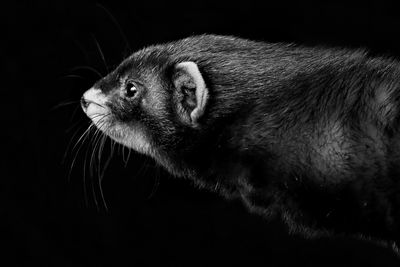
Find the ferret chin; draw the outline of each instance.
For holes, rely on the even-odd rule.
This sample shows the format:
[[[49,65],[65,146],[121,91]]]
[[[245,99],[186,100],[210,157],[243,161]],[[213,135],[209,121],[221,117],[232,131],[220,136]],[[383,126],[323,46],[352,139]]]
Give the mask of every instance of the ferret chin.
[[[191,178],[198,184],[229,197],[238,197],[253,211],[267,217],[280,216],[293,231],[311,234],[325,232],[364,236],[385,240],[400,241],[400,137],[399,133],[400,65],[396,60],[369,56],[366,51],[329,48],[310,48],[287,44],[275,44],[253,41],[227,36],[201,35],[146,48],[134,53],[83,95],[82,108],[95,125],[114,140],[141,153],[152,157],[174,175]]]

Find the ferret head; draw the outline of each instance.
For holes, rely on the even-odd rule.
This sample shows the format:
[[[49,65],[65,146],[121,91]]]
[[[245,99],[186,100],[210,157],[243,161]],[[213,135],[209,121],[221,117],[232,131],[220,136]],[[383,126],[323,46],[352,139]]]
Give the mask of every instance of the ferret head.
[[[181,159],[189,152],[204,145],[207,133],[214,132],[218,127],[216,120],[236,109],[238,103],[243,103],[243,96],[238,95],[240,91],[234,89],[246,80],[236,74],[248,72],[242,61],[234,58],[231,52],[246,48],[244,41],[238,41],[234,38],[205,35],[197,37],[193,37],[167,44],[148,47],[133,54],[121,63],[115,70],[99,81],[82,96],[82,108],[87,115],[99,129],[114,140],[141,153],[151,156],[170,170],[174,169],[175,174],[180,173],[171,164],[177,164],[176,159]],[[209,141],[205,146],[213,146]]]

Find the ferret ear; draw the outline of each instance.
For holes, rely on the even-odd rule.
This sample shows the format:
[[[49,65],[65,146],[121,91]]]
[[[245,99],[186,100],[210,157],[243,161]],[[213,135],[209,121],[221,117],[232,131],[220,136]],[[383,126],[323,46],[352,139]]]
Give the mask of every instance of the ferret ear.
[[[203,115],[208,98],[208,90],[206,86],[205,82],[199,69],[196,63],[190,61],[179,63],[175,66],[175,70],[173,78],[173,82],[176,89],[178,111],[184,122],[188,123],[194,126],[198,125],[199,118]]]

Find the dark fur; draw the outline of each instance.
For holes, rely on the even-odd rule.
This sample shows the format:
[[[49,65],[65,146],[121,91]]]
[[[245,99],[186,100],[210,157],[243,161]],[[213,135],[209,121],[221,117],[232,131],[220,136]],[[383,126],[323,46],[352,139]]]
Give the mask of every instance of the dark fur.
[[[109,103],[115,119],[125,123],[138,122],[145,128],[154,149],[153,157],[175,175],[192,178],[200,185],[220,192],[229,197],[239,197],[253,210],[268,216],[281,216],[293,230],[311,233],[315,230],[371,236],[387,240],[399,240],[400,213],[399,156],[399,114],[400,80],[399,63],[392,59],[369,56],[367,52],[341,49],[308,48],[285,44],[271,44],[230,37],[202,35],[144,49],[135,53],[123,62],[118,68],[95,85],[108,95],[120,86],[119,77],[128,77],[140,83],[147,95],[156,95],[161,108],[155,111],[141,109],[141,105],[116,99]],[[176,64],[185,61],[193,61],[198,65],[210,94],[205,113],[200,119],[198,127],[192,127],[181,122],[178,118],[180,114],[176,107],[177,93],[173,85]]]

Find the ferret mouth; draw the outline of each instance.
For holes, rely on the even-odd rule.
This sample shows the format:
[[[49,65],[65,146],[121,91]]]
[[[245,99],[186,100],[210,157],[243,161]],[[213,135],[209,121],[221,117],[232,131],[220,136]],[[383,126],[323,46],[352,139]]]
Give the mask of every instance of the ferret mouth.
[[[107,97],[102,93],[100,89],[91,88],[85,92],[81,99],[81,106],[86,115],[89,117],[98,128],[101,128],[101,124],[107,123],[110,112],[109,108],[106,105]]]
[[[88,104],[86,104],[86,108],[83,108],[86,114],[98,128],[102,128],[103,123],[104,124],[110,124],[110,118],[111,114],[109,110],[105,107],[97,103],[93,102],[88,102]]]
[[[95,88],[91,88],[85,92],[80,101],[81,102],[81,106],[83,110],[96,127],[104,133],[110,136],[110,129],[112,126],[111,113],[109,109],[106,105],[106,101],[107,99],[105,95],[100,90]]]

